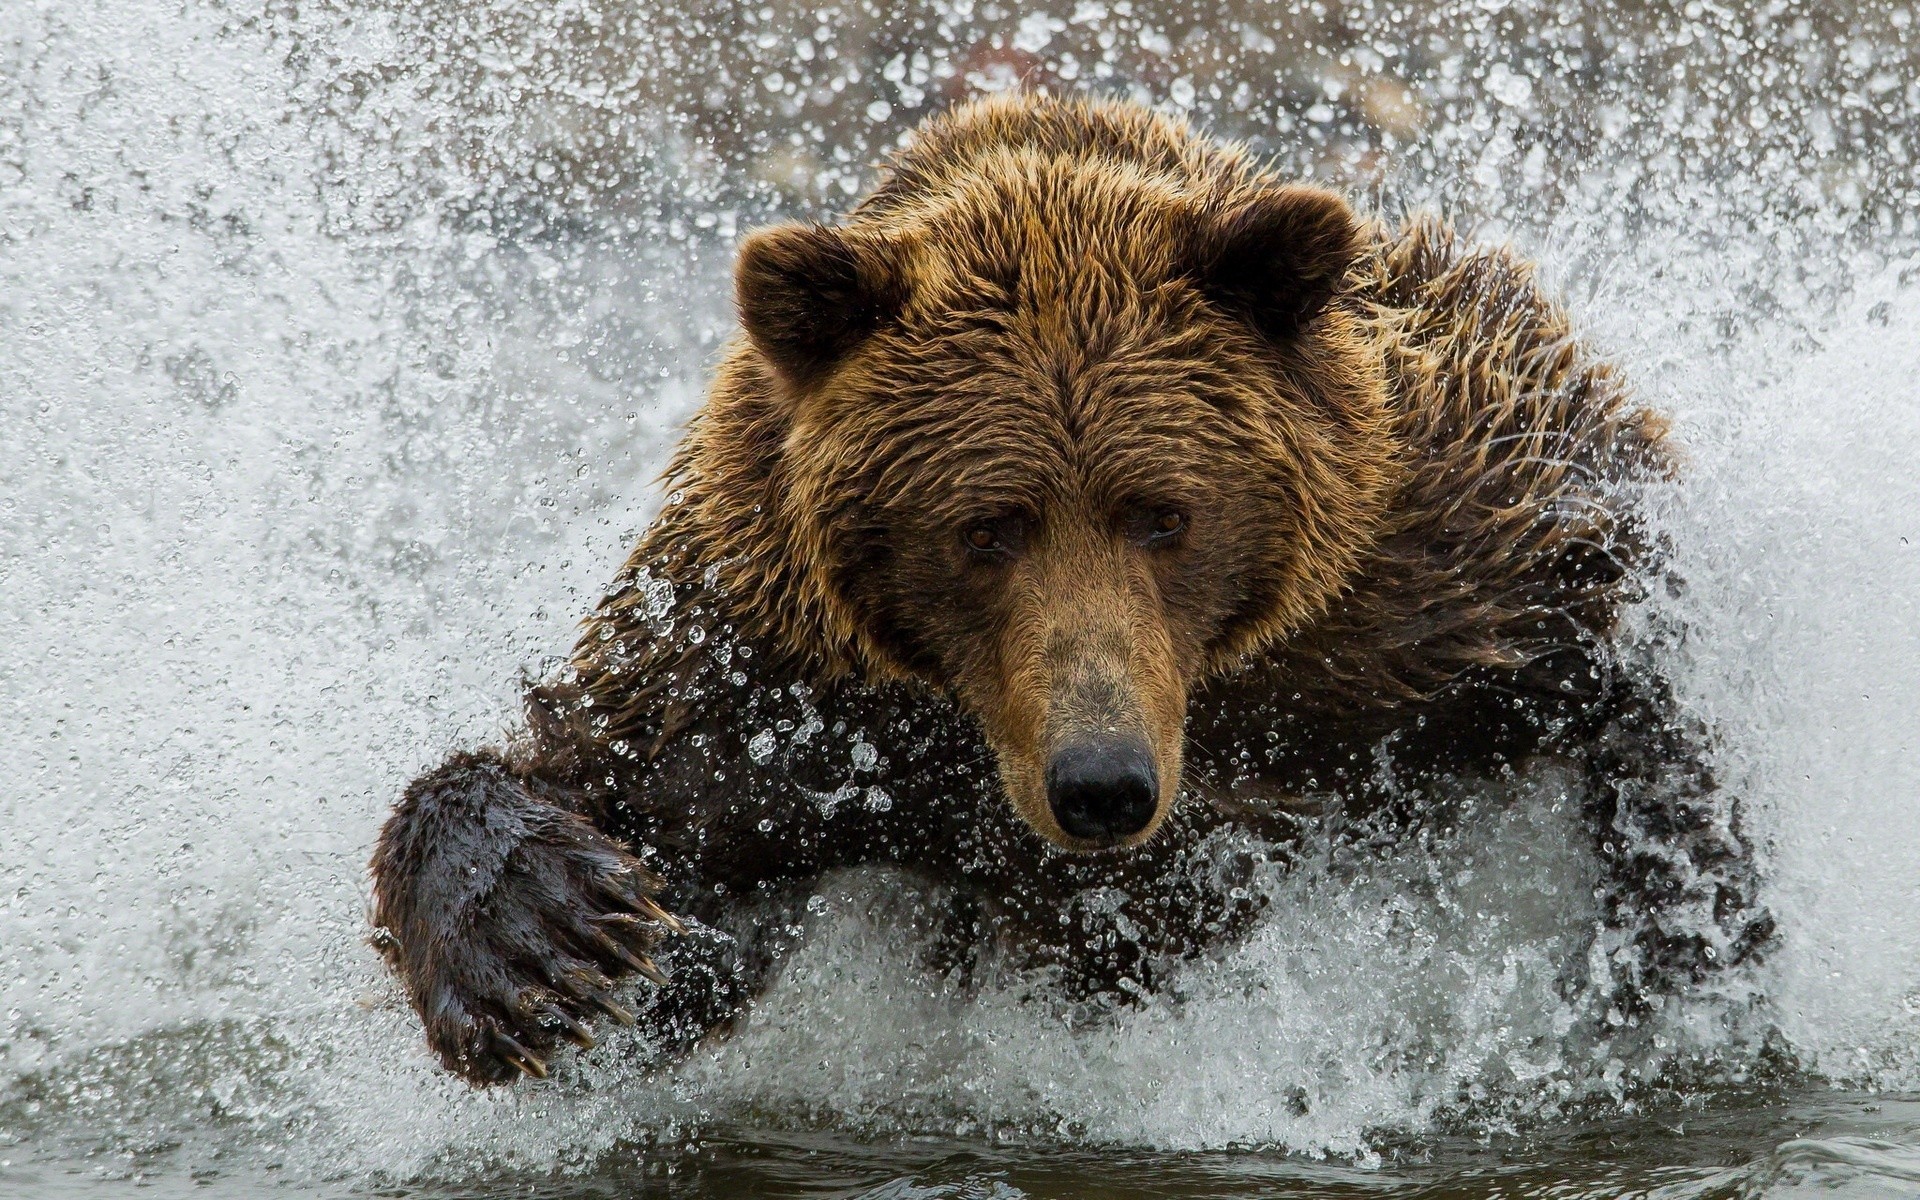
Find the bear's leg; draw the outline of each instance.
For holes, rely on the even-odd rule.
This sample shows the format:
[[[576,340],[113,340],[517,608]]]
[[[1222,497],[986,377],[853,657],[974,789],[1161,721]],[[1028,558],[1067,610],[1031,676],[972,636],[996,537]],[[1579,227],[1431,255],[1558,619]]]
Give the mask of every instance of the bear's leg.
[[[971,988],[992,934],[987,907],[980,898],[965,892],[950,888],[941,893],[938,923],[924,953],[923,965],[930,974],[963,989]]]
[[[1196,785],[1149,843],[1136,849],[1098,856],[1054,853],[1020,830],[995,835],[996,854],[987,866],[942,880],[970,907],[956,910],[959,933],[997,941],[1013,971],[1037,972],[1055,998],[1066,1001],[1075,1019],[1098,1019],[1117,1008],[1132,1006],[1166,987],[1186,963],[1230,947],[1252,929],[1267,900],[1258,879],[1270,863],[1288,861],[1308,821],[1300,804],[1282,807],[1279,793],[1226,795]]]
[[[583,1021],[598,1013],[627,1023],[634,1019],[607,994],[614,979],[636,972],[662,983],[665,978],[649,957],[663,933],[682,926],[654,902],[660,883],[634,856],[574,811],[567,791],[517,773],[491,755],[461,755],[411,784],[383,829],[372,862],[375,941],[400,977],[433,1047],[449,1070],[482,1085],[526,1075],[542,1076],[557,1039],[592,1045]]]
[[[1715,972],[1760,959],[1774,938],[1774,919],[1761,903],[1759,869],[1737,797],[1719,787],[1710,768],[1708,733],[1699,720],[1681,709],[1664,680],[1652,678],[1627,684],[1595,740],[1588,762],[1590,817],[1605,871],[1600,898],[1617,981],[1616,1001],[1624,1016],[1645,1010],[1652,996],[1682,992]]]
[[[659,943],[658,957],[669,981],[653,989],[637,1016],[655,1054],[666,1061],[678,1057],[711,1034],[729,1032],[801,941],[811,888],[776,888],[724,902],[695,903],[692,913],[682,912],[683,931]]]

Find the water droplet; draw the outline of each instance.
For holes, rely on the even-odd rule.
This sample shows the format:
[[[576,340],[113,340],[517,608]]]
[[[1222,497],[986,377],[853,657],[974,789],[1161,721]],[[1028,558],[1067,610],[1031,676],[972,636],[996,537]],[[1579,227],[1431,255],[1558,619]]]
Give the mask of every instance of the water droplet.
[[[749,756],[755,764],[765,764],[773,757],[777,744],[776,736],[772,730],[762,730],[751,738],[747,747]]]

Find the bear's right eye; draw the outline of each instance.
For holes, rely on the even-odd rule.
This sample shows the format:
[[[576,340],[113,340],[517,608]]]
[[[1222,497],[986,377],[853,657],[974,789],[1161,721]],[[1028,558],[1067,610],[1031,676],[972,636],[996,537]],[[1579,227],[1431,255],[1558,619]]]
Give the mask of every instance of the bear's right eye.
[[[960,538],[965,548],[975,556],[984,557],[1010,556],[1017,548],[1021,531],[1016,518],[998,518],[976,521],[963,527]]]

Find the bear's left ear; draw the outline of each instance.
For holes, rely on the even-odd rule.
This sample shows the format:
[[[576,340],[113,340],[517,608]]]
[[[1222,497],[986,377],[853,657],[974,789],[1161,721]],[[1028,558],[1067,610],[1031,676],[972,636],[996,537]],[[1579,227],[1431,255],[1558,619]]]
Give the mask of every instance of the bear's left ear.
[[[862,340],[898,313],[903,300],[899,273],[880,247],[828,226],[790,223],[762,229],[751,234],[740,247],[735,274],[736,303],[743,327],[752,344],[789,383],[805,386],[822,376]]]
[[[1189,275],[1207,298],[1246,320],[1272,339],[1292,337],[1311,323],[1338,291],[1346,273],[1364,247],[1362,227],[1347,202],[1335,193],[1309,186],[1286,186],[1262,192],[1223,213],[1200,218],[1188,251]]]

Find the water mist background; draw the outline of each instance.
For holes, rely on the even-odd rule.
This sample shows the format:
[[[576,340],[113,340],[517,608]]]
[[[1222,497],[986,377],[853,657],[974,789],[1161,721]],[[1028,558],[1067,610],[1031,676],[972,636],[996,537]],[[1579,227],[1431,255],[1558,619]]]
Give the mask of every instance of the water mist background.
[[[1644,1068],[1688,1057],[1716,1080],[1747,1077],[1772,1026],[1802,1065],[1858,1086],[1920,1089],[1920,644],[1920,225],[1912,140],[1920,117],[1914,9],[1895,5],[1318,4],[1295,11],[1230,2],[765,6],[366,0],[329,4],[16,0],[0,19],[0,1142],[203,1161],[237,1152],[305,1174],[434,1173],[438,1163],[587,1161],[620,1141],[722,1119],[1119,1141],[1165,1147],[1260,1143],[1348,1153],[1467,1108],[1490,1120],[1622,1089]],[[1693,464],[1667,515],[1690,587],[1657,603],[1694,623],[1676,666],[1688,698],[1725,731],[1722,765],[1768,843],[1784,945],[1760,976],[1617,1041],[1581,1033],[1595,1013],[1553,987],[1591,922],[1579,842],[1545,777],[1465,836],[1357,867],[1311,863],[1279,881],[1275,916],[1227,962],[1187,980],[1191,998],[1072,1036],[1008,987],[955,997],[915,971],[911,930],[863,917],[882,882],[851,880],[820,897],[812,944],[739,1038],[664,1074],[626,1064],[617,1037],[546,1087],[475,1095],[431,1067],[407,1010],[364,943],[365,857],[387,804],[409,776],[512,719],[518,671],[551,660],[656,502],[649,485],[730,329],[724,269],[735,232],[777,215],[827,215],[862,189],[873,159],[924,111],[1016,79],[1144,97],[1384,204],[1433,203],[1536,254],[1592,333],[1681,424]]]

